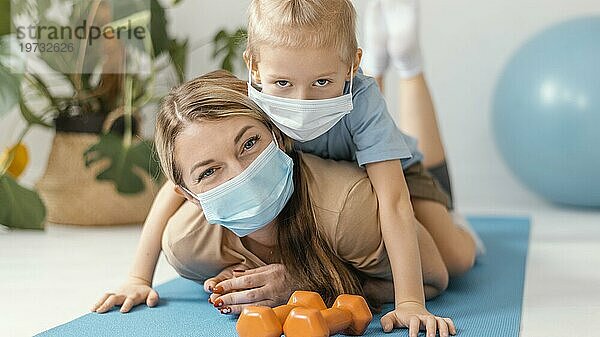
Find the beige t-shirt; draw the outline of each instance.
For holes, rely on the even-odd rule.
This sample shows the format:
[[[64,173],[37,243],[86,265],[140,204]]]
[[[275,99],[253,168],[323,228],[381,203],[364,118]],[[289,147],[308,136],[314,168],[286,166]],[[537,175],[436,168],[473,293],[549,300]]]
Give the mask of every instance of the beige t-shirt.
[[[327,160],[308,154],[301,154],[302,165],[307,181],[309,193],[317,222],[332,248],[341,259],[369,276],[392,279],[391,270],[384,245],[380,227],[376,194],[364,170],[360,169],[355,163]],[[243,246],[239,237],[220,225],[208,224],[201,209],[192,203],[185,202],[169,221],[162,238],[162,248],[169,262],[181,276],[201,282],[216,275],[223,269],[230,266],[240,264],[252,269],[266,264]]]

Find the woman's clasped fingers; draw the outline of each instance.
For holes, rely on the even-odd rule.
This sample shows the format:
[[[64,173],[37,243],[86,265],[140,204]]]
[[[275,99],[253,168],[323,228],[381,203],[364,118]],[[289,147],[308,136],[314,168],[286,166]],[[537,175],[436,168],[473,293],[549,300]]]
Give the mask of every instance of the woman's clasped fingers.
[[[250,289],[263,286],[266,284],[266,277],[265,273],[255,273],[251,274],[238,277],[227,279],[219,283],[213,288],[213,292],[223,294],[227,294],[233,291],[238,291]]]
[[[236,266],[229,267],[222,270],[219,274],[214,277],[207,279],[204,283],[204,292],[211,293],[215,292],[221,294],[226,293],[222,289],[218,288],[215,291],[215,288],[219,283],[224,281],[233,277],[234,270],[238,270],[241,271],[246,269],[247,267],[240,265],[234,265]]]
[[[266,301],[262,301],[250,304],[243,304],[224,306],[218,310],[222,313],[220,314],[225,314],[240,315],[246,307],[255,306],[264,306],[273,307],[274,305],[273,301],[269,300],[264,300]]]
[[[225,307],[230,307],[233,305],[238,305],[242,304],[251,305],[259,305],[259,303],[266,301],[272,301],[265,286],[257,288],[241,291],[228,293],[219,297],[215,300],[213,305],[220,310]]]

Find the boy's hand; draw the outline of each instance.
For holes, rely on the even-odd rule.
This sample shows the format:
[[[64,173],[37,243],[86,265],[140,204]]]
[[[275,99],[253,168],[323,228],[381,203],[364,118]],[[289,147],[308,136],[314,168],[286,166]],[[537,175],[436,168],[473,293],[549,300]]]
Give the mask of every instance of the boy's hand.
[[[232,277],[215,284],[213,288],[213,293],[209,299],[220,312],[224,314],[240,314],[246,306],[257,305],[262,305],[272,307],[286,303],[290,295],[296,289],[290,284],[285,267],[281,264],[271,264],[257,268],[241,271],[232,271]]]
[[[388,313],[381,318],[380,322],[385,332],[390,332],[395,328],[409,328],[409,337],[417,337],[420,330],[426,330],[428,337],[434,337],[439,330],[440,337],[447,337],[449,333],[455,336],[456,330],[454,324],[450,318],[444,318],[435,316],[428,312],[426,308],[422,304],[414,302],[407,302],[397,305],[395,310]]]
[[[112,309],[116,304],[121,306],[120,313],[128,313],[134,306],[141,304],[145,302],[149,307],[153,307],[157,305],[159,301],[159,295],[147,282],[136,278],[131,278],[115,293],[107,293],[92,307],[91,312],[104,313]]]

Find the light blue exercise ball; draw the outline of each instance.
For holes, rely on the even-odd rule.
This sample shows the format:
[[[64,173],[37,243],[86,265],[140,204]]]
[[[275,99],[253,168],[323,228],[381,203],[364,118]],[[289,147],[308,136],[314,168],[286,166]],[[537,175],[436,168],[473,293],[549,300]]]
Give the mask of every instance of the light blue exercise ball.
[[[532,190],[549,200],[557,203],[577,206],[600,207],[600,16],[575,19],[553,26],[537,35],[523,45],[511,59],[503,71],[496,88],[493,103],[493,127],[495,139],[502,155],[510,168],[522,182]]]

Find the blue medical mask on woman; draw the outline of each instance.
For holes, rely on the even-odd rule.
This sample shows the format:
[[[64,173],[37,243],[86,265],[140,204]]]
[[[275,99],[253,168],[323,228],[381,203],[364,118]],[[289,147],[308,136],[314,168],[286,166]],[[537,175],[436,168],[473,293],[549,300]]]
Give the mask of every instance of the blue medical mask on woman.
[[[272,221],[284,208],[294,191],[293,174],[293,163],[292,158],[282,151],[274,139],[252,163],[237,176],[222,184],[206,192],[196,194],[181,186],[186,191],[192,196],[199,201],[207,221],[211,224],[219,224],[230,230],[238,236],[242,237],[262,228]]]
[[[334,98],[313,100],[293,99],[280,97],[267,94],[260,91],[253,87],[251,71],[252,67],[252,59],[249,68],[248,93],[249,98],[257,104],[270,118],[277,127],[288,136],[293,139],[302,142],[310,141],[320,136],[328,131],[347,114],[351,112],[353,108],[352,86],[353,80],[351,76],[350,83],[350,89],[348,93]]]

